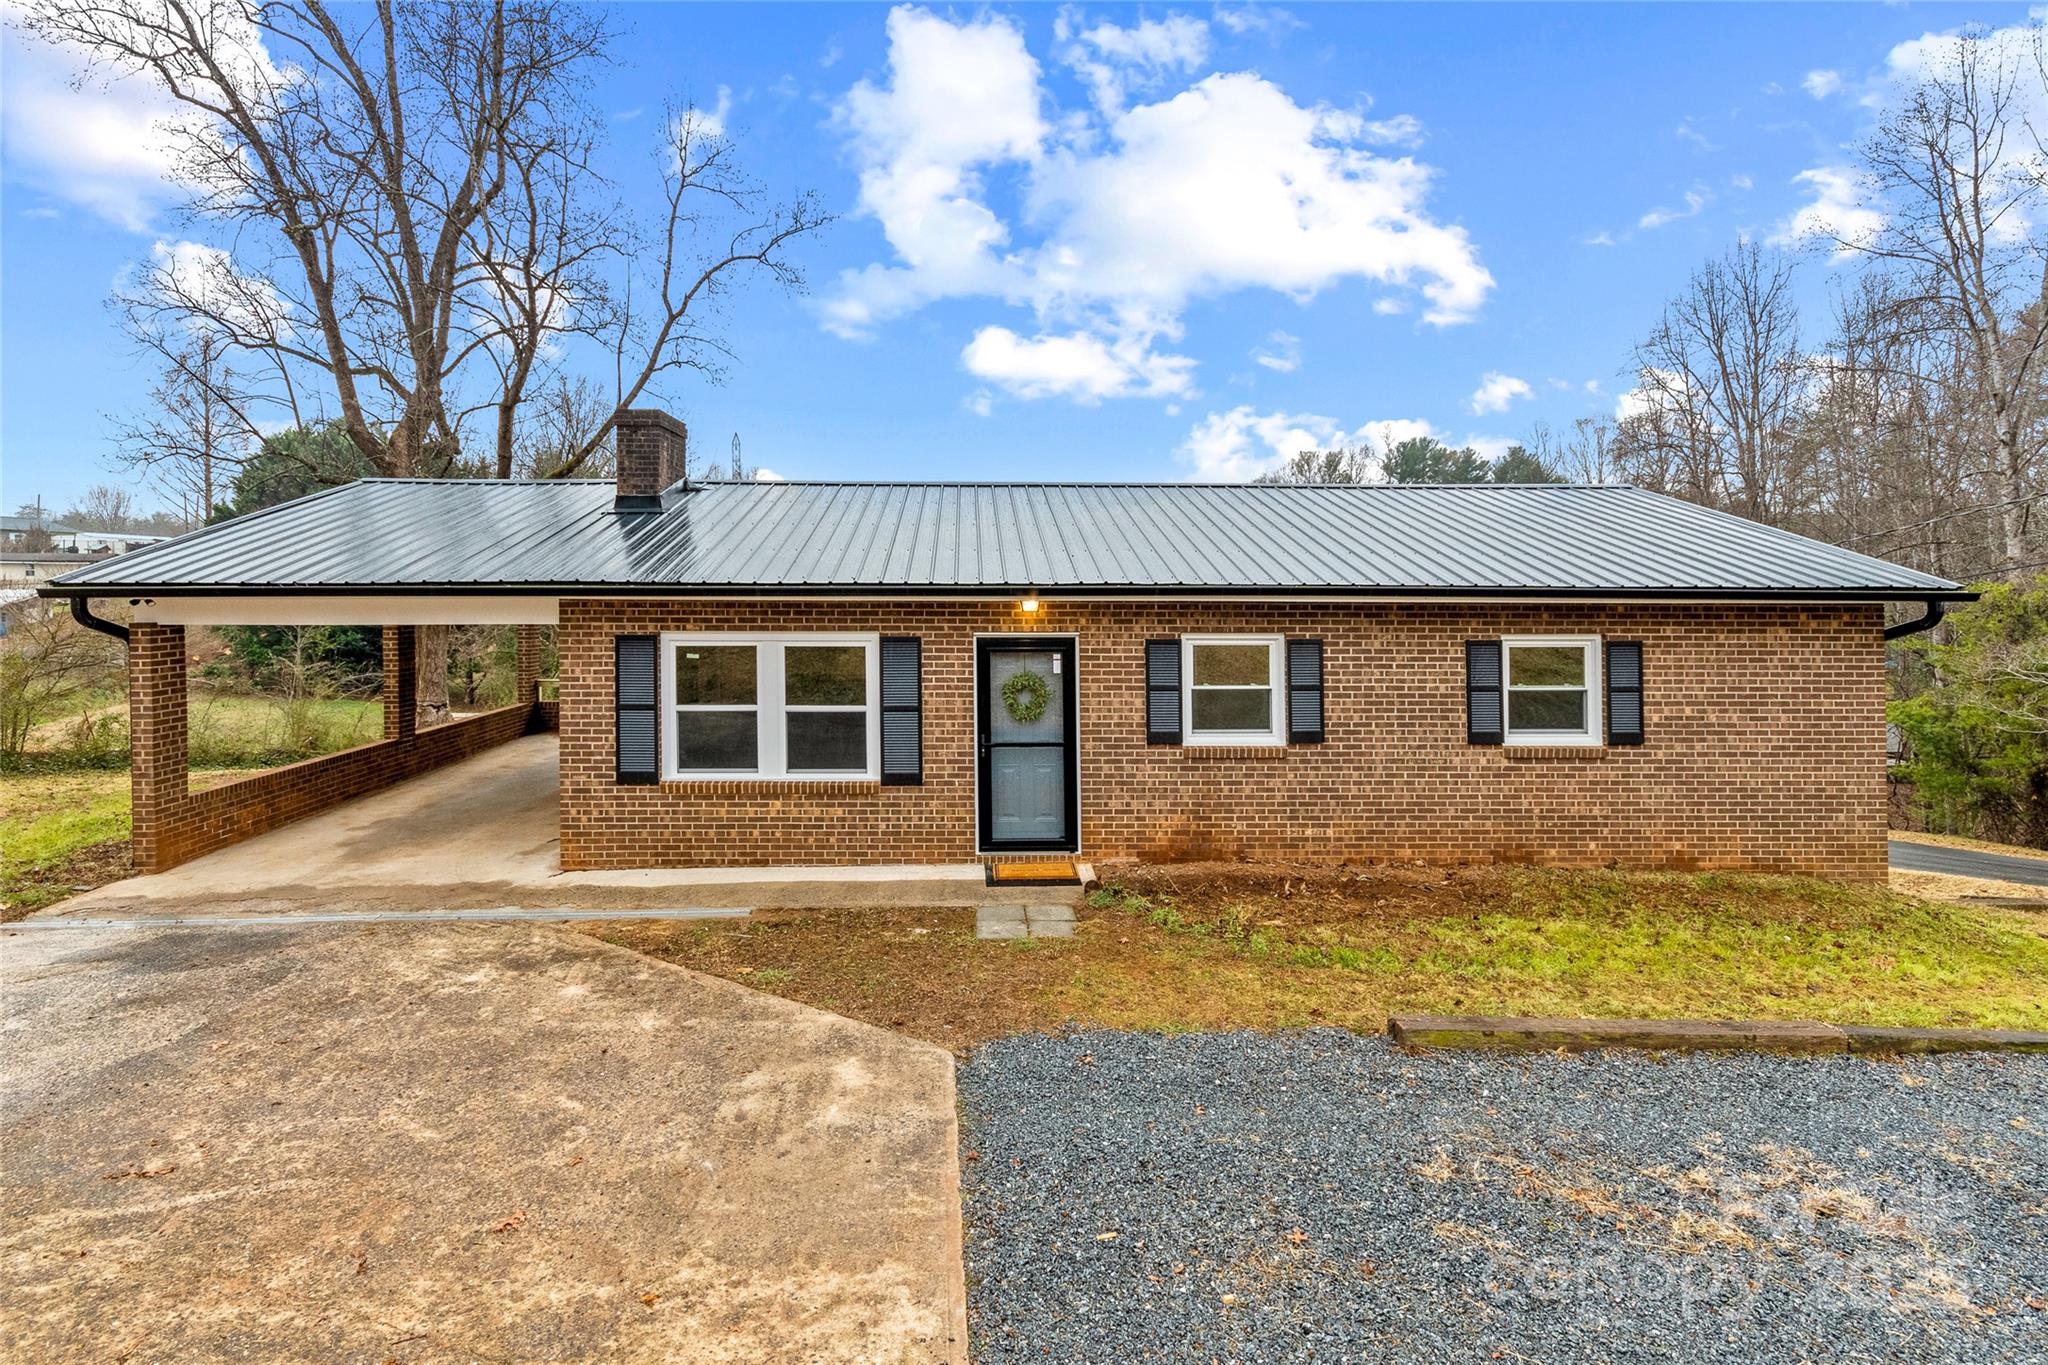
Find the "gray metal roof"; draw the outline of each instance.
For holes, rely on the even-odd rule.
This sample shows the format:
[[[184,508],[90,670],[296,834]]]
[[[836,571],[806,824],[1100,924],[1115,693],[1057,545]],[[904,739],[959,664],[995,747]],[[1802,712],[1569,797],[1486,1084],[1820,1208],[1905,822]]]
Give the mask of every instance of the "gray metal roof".
[[[51,534],[61,534],[74,533],[75,529],[67,524],[45,517],[41,518],[0,513],[0,534],[20,534],[39,529]]]
[[[1295,486],[729,482],[704,484],[674,496],[662,512],[616,513],[610,481],[362,480],[64,574],[51,587],[77,594],[249,592],[536,592],[902,594],[1040,589],[1092,592],[1773,596],[1888,598],[1966,595],[1956,583],[1624,485]]]

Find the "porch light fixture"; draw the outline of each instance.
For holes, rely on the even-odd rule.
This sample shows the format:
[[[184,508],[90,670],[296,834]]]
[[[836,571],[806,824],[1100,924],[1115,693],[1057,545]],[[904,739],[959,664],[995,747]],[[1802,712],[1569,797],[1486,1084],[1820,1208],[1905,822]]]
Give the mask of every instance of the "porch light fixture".
[[[1040,607],[1040,603],[1035,590],[1028,590],[1018,606],[1023,613],[1037,613]]]

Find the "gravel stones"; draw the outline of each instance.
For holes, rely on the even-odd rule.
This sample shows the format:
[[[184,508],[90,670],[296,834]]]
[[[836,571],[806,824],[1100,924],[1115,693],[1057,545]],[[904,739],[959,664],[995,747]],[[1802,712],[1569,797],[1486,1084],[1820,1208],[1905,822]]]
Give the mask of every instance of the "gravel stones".
[[[1382,1039],[1329,1031],[1163,1036],[1103,1032],[1009,1038],[979,1049],[960,1070],[971,1321],[978,1361],[2032,1361],[2048,1358],[2048,1057],[1959,1055],[1895,1060],[1854,1057],[1406,1054]]]

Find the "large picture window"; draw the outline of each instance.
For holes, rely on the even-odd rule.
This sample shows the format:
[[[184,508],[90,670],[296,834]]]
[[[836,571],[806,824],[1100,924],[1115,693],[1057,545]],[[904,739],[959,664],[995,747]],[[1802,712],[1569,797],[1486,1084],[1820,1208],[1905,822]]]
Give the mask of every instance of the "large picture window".
[[[669,720],[664,770],[668,778],[876,778],[879,744],[878,637],[863,635],[758,636],[673,634],[664,636],[663,682]]]
[[[1577,637],[1509,637],[1502,640],[1505,675],[1505,742],[1512,744],[1559,745],[1599,744],[1600,653],[1598,636]]]
[[[1186,723],[1182,742],[1197,745],[1256,745],[1285,743],[1281,720],[1283,638],[1279,637],[1194,636],[1182,638]]]

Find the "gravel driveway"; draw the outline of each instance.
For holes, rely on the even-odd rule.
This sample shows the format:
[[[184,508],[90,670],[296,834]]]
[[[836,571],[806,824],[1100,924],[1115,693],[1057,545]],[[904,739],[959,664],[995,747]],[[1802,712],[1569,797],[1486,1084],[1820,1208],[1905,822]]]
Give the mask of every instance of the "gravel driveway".
[[[2036,1361],[2048,1357],[2048,1058],[1956,1057],[1903,1062],[1720,1055],[1658,1061],[1642,1054],[1520,1058],[1472,1054],[1404,1055],[1381,1039],[1324,1032],[1171,1037],[1110,1033],[1007,1039],[980,1049],[961,1073],[970,1311],[977,1361],[1453,1361]]]

